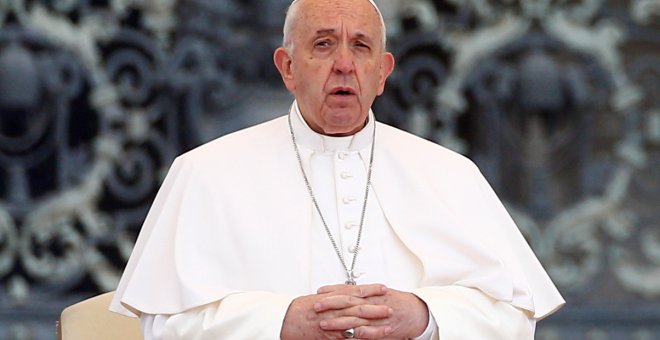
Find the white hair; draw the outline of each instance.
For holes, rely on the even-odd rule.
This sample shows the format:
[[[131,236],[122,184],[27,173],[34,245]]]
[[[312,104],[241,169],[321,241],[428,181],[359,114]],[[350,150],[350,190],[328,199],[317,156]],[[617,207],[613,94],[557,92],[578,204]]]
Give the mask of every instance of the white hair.
[[[292,50],[294,45],[291,36],[294,24],[297,19],[298,6],[296,5],[302,0],[293,0],[291,4],[287,10],[283,30],[283,39],[282,46],[288,50]],[[376,3],[372,0],[368,0],[372,5],[376,11],[379,17],[381,24],[382,45],[382,49],[385,50],[386,48],[387,36],[385,22],[382,14]]]

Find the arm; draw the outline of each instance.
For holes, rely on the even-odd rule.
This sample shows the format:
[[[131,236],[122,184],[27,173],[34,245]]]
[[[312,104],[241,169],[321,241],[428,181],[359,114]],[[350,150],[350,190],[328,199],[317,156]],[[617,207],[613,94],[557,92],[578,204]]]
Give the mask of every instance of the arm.
[[[452,340],[457,339],[500,339],[504,340],[515,339],[534,339],[535,320],[531,317],[531,313],[516,307],[507,302],[496,300],[478,290],[454,285],[455,286],[427,287],[416,289],[413,293],[424,300],[437,323],[437,336],[428,339]]]
[[[326,332],[320,328],[321,320],[331,315],[336,317],[343,314],[350,313],[358,318],[371,319],[387,317],[391,311],[387,306],[368,304],[364,298],[384,293],[387,289],[381,285],[367,285],[353,288],[350,296],[346,296],[352,305],[340,310],[318,314],[319,301],[332,296],[339,296],[343,292],[334,292],[304,296],[292,299],[271,292],[246,292],[229,295],[220,301],[197,307],[181,313],[172,315],[160,315],[142,314],[140,317],[145,340],[178,339],[194,340],[217,339],[262,339],[266,340],[277,339],[289,340],[326,338],[342,339],[341,332]],[[374,327],[374,331],[381,337],[384,327]]]
[[[390,339],[412,338],[422,340],[478,338],[499,339],[533,339],[534,322],[521,310],[505,302],[495,300],[477,290],[458,286],[430,287],[417,289],[414,294],[388,289],[380,292],[376,290],[380,285],[342,287],[334,286],[321,288],[318,294],[300,297],[292,300],[273,293],[263,292],[250,292],[231,295],[221,301],[198,307],[176,315],[155,315],[143,314],[141,318],[145,340],[178,339],[196,340],[226,338],[271,339],[302,339],[319,338],[340,339],[342,330],[355,327],[359,338],[382,338],[386,336]]]
[[[194,308],[178,314],[170,315],[160,315],[142,314],[140,317],[145,340],[178,339],[194,340],[217,339],[277,339],[288,307],[291,302],[291,298],[270,292],[244,292],[230,295],[219,301]]]
[[[386,319],[374,320],[373,324],[389,326],[391,330],[388,334],[388,338],[396,339],[409,338],[424,340],[478,339],[533,339],[535,323],[523,310],[517,308],[506,302],[496,300],[478,290],[460,286],[423,287],[410,293],[389,289],[386,295],[369,297],[369,303],[389,305],[393,311],[391,316]],[[329,325],[323,329],[330,331],[355,327],[359,338],[370,338],[367,327],[359,323],[351,323],[351,319],[344,316],[327,320]],[[321,287],[320,292],[341,288],[337,286]],[[329,308],[336,307],[327,302]]]

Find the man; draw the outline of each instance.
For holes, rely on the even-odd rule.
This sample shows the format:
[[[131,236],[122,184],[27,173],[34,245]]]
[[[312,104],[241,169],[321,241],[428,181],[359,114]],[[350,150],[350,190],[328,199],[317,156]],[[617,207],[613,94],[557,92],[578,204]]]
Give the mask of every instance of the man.
[[[394,67],[394,58],[385,51],[385,27],[378,9],[372,0],[294,0],[286,16],[283,47],[276,50],[273,58],[285,84],[296,98],[288,115],[218,139],[177,158],[151,207],[110,309],[139,316],[147,339],[532,339],[536,321],[561,307],[563,300],[487,183],[472,162],[446,149],[375,121],[370,109]]]

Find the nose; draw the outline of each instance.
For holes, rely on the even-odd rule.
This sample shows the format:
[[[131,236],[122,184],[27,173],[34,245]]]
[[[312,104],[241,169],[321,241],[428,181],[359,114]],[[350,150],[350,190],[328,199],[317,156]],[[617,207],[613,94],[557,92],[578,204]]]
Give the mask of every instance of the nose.
[[[342,44],[336,51],[336,56],[333,68],[335,72],[342,74],[349,74],[353,72],[355,68],[353,57],[348,47]]]

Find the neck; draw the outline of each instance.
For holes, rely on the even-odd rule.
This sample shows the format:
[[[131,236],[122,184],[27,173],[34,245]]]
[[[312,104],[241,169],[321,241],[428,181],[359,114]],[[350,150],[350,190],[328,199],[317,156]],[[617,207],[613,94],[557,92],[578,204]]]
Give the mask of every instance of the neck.
[[[314,128],[310,123],[310,122],[305,119],[305,120],[309,127],[316,132],[323,135],[331,137],[346,137],[354,135],[358,132],[362,130],[367,125],[368,121],[368,116],[365,120],[359,127],[348,132],[328,133],[324,132],[320,127]]]
[[[293,102],[290,113],[293,117],[293,127],[301,145],[308,149],[320,151],[348,150],[359,151],[369,147],[372,141],[372,127],[376,122],[371,112],[364,120],[364,124],[360,124],[360,127],[348,133],[328,133],[316,129],[307,122],[300,111],[296,101]]]

